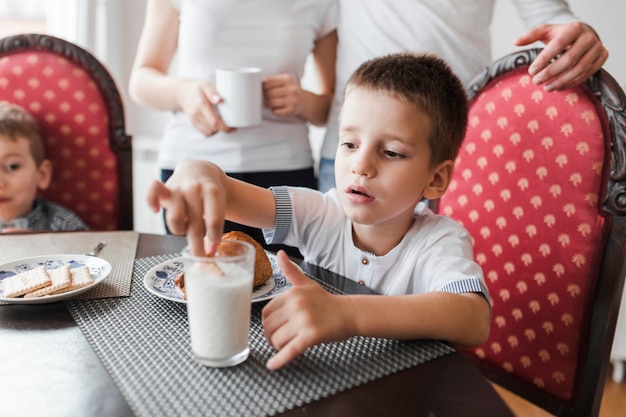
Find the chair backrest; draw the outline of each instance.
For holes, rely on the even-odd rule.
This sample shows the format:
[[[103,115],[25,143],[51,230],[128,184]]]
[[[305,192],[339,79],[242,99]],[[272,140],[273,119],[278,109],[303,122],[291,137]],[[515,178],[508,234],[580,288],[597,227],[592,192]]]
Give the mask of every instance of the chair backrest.
[[[133,230],[132,163],[131,137],[125,133],[124,110],[120,95],[114,81],[105,67],[89,52],[70,42],[47,35],[33,34],[23,34],[0,39],[0,100],[10,101],[23,107],[32,113],[40,123],[48,158],[52,160],[54,168],[51,186],[41,196],[73,210],[94,230]]]
[[[467,135],[456,163],[455,173],[450,188],[437,204],[439,213],[448,215],[463,224],[473,236],[475,258],[482,267],[493,299],[493,317],[490,337],[484,345],[464,352],[475,360],[490,379],[552,413],[561,416],[595,416],[599,410],[625,274],[626,210],[626,99],[622,90],[606,71],[601,70],[581,86],[562,92],[547,92],[532,83],[527,68],[541,50],[534,49],[515,53],[493,62],[473,82],[470,88],[470,111]]]

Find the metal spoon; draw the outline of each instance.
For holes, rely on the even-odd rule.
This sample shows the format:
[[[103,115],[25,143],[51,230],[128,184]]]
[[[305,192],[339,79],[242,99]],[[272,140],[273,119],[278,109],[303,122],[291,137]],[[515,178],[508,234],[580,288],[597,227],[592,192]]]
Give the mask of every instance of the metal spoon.
[[[92,249],[89,252],[85,253],[85,255],[90,256],[97,256],[98,253],[106,246],[107,242],[105,241],[101,241]]]

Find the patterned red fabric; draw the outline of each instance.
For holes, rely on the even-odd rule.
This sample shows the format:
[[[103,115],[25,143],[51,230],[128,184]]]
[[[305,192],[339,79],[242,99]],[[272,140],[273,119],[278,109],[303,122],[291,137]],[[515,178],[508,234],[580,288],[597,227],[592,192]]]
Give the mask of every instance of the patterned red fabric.
[[[42,129],[47,155],[54,163],[52,186],[41,196],[73,210],[94,230],[116,230],[119,207],[117,184],[117,163],[114,154],[109,147],[109,135],[108,114],[101,95],[96,85],[85,71],[66,59],[52,53],[28,51],[0,58],[0,100],[6,100],[22,106],[31,112],[38,120]]]
[[[581,353],[581,326],[585,320],[585,301],[591,296],[588,283],[596,277],[599,266],[597,248],[605,235],[603,218],[599,213],[600,187],[607,150],[603,140],[603,123],[584,87],[564,92],[547,93],[532,83],[526,68],[520,68],[496,79],[472,101],[467,135],[456,164],[455,174],[449,190],[440,202],[440,212],[457,220],[469,230],[474,239],[476,260],[482,266],[493,300],[493,318],[490,338],[484,345],[469,352],[523,378],[558,397],[568,400],[572,393],[577,358]]]

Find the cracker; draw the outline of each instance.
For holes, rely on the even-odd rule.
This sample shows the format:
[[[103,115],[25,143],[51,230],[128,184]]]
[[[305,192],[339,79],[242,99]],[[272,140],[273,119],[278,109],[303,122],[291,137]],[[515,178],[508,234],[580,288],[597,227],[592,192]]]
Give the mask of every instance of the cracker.
[[[51,280],[51,284],[47,286],[26,294],[25,293],[24,298],[29,298],[38,297],[51,294],[57,292],[70,286],[71,282],[70,269],[70,265],[65,265],[49,271],[48,272]]]
[[[223,271],[220,268],[215,262],[202,262],[196,264],[196,268],[204,273],[208,273],[208,274],[220,277],[224,275]]]
[[[44,266],[40,266],[11,277],[6,278],[2,281],[4,292],[4,297],[9,298],[14,298],[50,285],[52,281]]]
[[[70,270],[71,284],[67,287],[58,291],[57,291],[52,294],[57,294],[72,291],[84,287],[93,283],[94,281],[89,269],[87,266],[81,266]]]

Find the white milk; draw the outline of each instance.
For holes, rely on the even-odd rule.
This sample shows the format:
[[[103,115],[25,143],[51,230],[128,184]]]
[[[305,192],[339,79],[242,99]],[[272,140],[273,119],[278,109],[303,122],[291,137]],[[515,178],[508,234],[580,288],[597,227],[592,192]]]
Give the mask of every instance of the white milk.
[[[207,271],[204,265],[196,263],[190,269],[185,271],[185,282],[188,301],[187,306],[191,338],[192,351],[199,362],[209,366],[231,366],[241,362],[248,357],[248,342],[251,306],[252,279],[252,271],[247,271],[239,265],[217,262],[224,275],[218,276]]]

